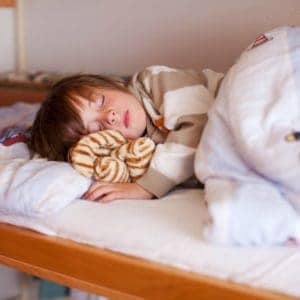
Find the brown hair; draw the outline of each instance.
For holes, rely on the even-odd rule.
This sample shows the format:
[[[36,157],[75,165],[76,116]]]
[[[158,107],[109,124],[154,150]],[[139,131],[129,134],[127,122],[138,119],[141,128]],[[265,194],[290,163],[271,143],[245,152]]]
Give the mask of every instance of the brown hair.
[[[118,90],[129,93],[126,81],[120,78],[115,78],[99,75],[89,75],[77,75],[64,78],[55,84],[50,91],[46,99],[42,104],[37,114],[31,129],[31,136],[29,146],[33,151],[50,160],[55,160],[62,161],[67,160],[67,155],[71,146],[78,141],[81,137],[87,133],[75,105],[77,95],[84,96],[93,88],[104,89],[111,89]]]

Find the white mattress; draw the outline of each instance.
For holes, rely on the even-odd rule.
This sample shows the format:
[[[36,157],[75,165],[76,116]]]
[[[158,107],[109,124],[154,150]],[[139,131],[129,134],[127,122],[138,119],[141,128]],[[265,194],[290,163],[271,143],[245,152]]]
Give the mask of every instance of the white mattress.
[[[201,224],[205,217],[205,209],[203,203],[203,192],[199,190],[177,190],[161,200],[122,200],[104,204],[79,200],[73,202],[61,211],[61,213],[43,218],[38,218],[0,214],[0,221],[31,228],[43,233],[59,236],[80,242],[132,255],[203,274],[280,292],[295,296],[300,296],[300,254],[299,247],[290,246],[266,247],[228,247],[212,245],[201,241]]]

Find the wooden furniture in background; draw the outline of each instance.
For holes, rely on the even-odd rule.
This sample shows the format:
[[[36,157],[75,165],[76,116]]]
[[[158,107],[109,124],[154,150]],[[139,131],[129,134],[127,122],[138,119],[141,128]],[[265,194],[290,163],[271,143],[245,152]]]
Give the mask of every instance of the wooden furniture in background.
[[[5,73],[0,73],[0,106],[7,105],[16,102],[27,102],[31,103],[38,102],[42,102],[46,97],[50,89],[55,83],[67,75],[62,74],[42,72],[29,73],[23,72],[20,73],[16,72],[7,72]]]
[[[21,101],[26,102],[32,103],[36,102],[40,102],[44,100],[46,96],[48,91],[48,87],[20,86],[4,86],[0,84],[0,106],[11,104],[13,102]]]
[[[0,0],[0,7],[14,7],[16,4],[16,0]]]

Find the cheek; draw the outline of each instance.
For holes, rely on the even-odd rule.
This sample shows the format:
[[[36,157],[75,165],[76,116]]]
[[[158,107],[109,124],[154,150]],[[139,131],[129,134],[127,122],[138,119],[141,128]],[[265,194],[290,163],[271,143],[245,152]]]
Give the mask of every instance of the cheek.
[[[93,133],[99,131],[99,128],[97,127],[90,127],[88,131],[89,133]]]

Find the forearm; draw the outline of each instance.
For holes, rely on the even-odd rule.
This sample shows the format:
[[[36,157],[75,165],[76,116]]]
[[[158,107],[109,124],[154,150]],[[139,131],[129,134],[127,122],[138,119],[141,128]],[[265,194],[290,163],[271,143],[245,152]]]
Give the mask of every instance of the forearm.
[[[158,197],[164,196],[168,192],[177,185],[184,182],[194,174],[194,167],[193,169],[195,148],[188,147],[183,145],[179,145],[174,143],[159,144],[153,157],[149,168],[147,171],[136,183],[142,186],[146,190]]]
[[[139,185],[144,189],[152,194],[157,198],[159,198],[163,196],[175,186],[176,186],[176,182],[154,169],[153,168],[149,168],[147,172],[139,179],[135,182]]]

